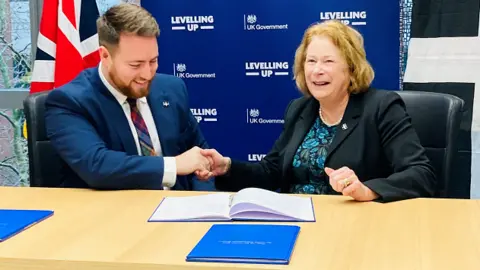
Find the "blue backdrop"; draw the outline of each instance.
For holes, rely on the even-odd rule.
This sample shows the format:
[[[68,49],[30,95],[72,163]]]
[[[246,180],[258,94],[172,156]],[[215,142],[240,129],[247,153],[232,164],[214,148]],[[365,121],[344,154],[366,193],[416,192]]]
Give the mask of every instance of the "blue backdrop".
[[[184,79],[189,91],[191,111],[196,117],[209,144],[223,154],[239,160],[257,161],[270,150],[281,131],[284,111],[290,100],[300,96],[293,80],[292,68],[295,51],[306,28],[312,23],[327,19],[340,19],[353,26],[364,35],[367,56],[376,73],[373,87],[388,89],[399,89],[400,65],[400,12],[399,3],[394,1],[362,0],[261,0],[177,0],[173,1],[142,0],[141,4],[157,19],[161,29],[159,40],[159,72],[173,74]]]

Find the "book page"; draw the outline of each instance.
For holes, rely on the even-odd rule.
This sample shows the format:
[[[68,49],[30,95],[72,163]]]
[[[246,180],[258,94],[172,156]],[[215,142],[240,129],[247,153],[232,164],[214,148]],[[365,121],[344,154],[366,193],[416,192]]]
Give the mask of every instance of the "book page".
[[[229,210],[230,194],[222,193],[212,194],[192,196],[182,197],[165,197],[162,201],[149,220],[150,221],[175,221],[198,220],[229,220]]]
[[[280,194],[276,192],[255,188],[247,188],[238,192],[234,197],[232,203],[232,208],[240,204],[244,204],[248,207],[236,207],[237,209],[241,209],[249,212],[256,211],[281,214],[295,219],[307,221],[314,221],[315,219],[311,199],[312,198],[295,196],[287,194]],[[257,206],[252,208],[252,204]],[[268,208],[263,210],[262,208]]]

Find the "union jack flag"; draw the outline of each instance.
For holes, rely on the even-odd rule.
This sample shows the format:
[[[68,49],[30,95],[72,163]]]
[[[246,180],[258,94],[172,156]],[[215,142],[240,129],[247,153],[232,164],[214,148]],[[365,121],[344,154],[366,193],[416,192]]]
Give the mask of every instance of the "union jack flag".
[[[37,44],[36,58],[34,62],[31,84],[30,93],[34,93],[53,89],[67,83],[78,75],[83,70],[98,65],[100,60],[98,51],[99,45],[96,27],[96,20],[99,16],[99,11],[95,0],[44,0],[43,9]]]

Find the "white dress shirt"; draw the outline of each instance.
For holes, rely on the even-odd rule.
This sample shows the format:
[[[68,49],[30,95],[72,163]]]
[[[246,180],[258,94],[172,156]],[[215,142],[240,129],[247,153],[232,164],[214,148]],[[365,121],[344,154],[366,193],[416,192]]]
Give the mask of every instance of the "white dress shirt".
[[[137,149],[138,154],[141,155],[141,150],[137,132],[132,120],[130,106],[127,101],[127,96],[116,89],[107,81],[103,74],[101,63],[99,66],[99,74],[102,81],[106,87],[116,99],[121,106],[128,121]],[[137,106],[146,124],[156,155],[161,156],[162,152],[161,146],[156,126],[150,109],[146,97],[137,99]],[[176,182],[176,166],[175,157],[163,157],[164,161],[164,168],[163,183],[164,189],[168,189],[174,186]]]

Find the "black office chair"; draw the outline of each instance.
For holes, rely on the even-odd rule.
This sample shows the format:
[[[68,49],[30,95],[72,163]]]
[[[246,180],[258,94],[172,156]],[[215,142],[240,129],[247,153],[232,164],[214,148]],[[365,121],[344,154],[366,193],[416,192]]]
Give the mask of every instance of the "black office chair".
[[[28,149],[29,163],[30,185],[32,187],[58,187],[61,183],[60,177],[61,173],[61,159],[51,145],[46,135],[45,122],[45,102],[48,92],[43,92],[34,94],[28,96],[23,102],[25,115],[27,126],[27,133]]]
[[[396,91],[404,101],[408,112],[412,119],[412,124],[416,131],[429,159],[436,172],[438,182],[437,191],[434,197],[448,197],[450,184],[453,179],[452,175],[454,160],[457,153],[457,142],[461,120],[463,113],[464,101],[456,96],[440,93],[416,91]]]

